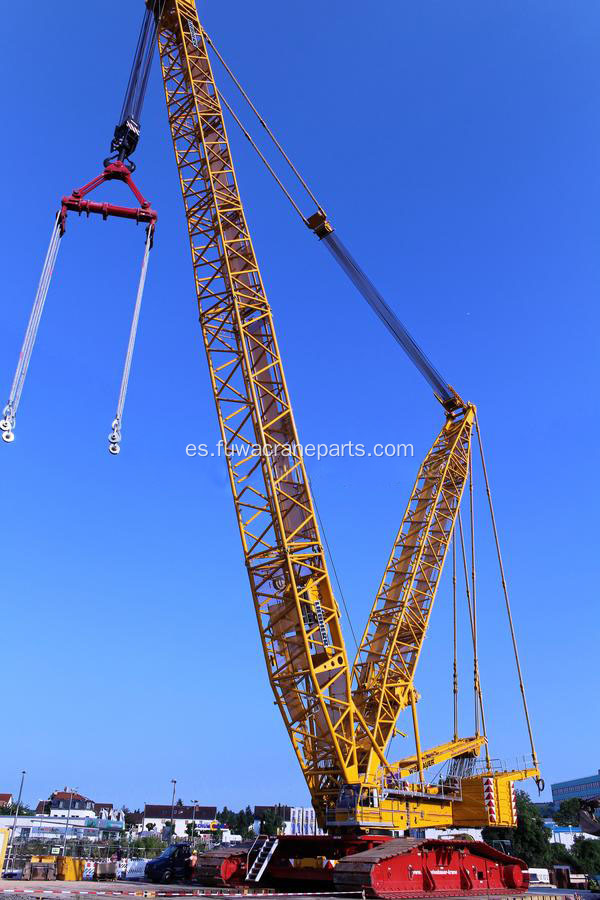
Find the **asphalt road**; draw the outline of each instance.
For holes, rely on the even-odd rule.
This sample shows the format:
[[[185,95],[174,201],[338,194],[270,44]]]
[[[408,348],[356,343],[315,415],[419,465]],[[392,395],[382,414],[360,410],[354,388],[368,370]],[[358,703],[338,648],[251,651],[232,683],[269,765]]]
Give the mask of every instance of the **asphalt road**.
[[[52,896],[61,897],[70,896],[74,898],[100,896],[122,897],[126,900],[130,897],[162,897],[201,896],[204,889],[208,895],[219,896],[219,888],[204,888],[195,885],[175,884],[166,886],[153,884],[149,882],[119,881],[94,882],[90,881],[71,882],[57,881],[26,881],[0,880],[0,900],[24,900],[38,896],[47,900],[51,900]],[[559,890],[554,888],[543,893],[538,889],[529,892],[527,896],[544,898],[556,896],[585,900],[598,900],[598,895],[588,891]],[[319,894],[320,900],[341,900],[344,894]],[[268,894],[269,900],[275,900],[289,898],[290,894]],[[453,898],[447,897],[443,900],[464,900],[464,898]],[[236,893],[231,889],[225,891],[225,895]],[[494,900],[493,894],[485,900]],[[499,900],[512,900],[504,896]],[[302,897],[300,893],[291,896]]]

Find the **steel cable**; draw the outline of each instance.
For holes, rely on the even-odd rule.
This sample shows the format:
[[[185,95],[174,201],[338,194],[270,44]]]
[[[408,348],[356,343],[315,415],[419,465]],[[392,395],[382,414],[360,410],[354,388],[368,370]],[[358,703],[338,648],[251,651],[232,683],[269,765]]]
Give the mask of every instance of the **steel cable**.
[[[401,346],[431,386],[441,403],[448,409],[460,406],[461,401],[415,341],[365,273],[333,230],[323,234],[318,233],[309,219],[305,216],[287,188],[220,90],[218,96],[277,184],[303,222],[316,232],[345,273]],[[324,216],[323,208],[298,170],[287,154],[239,81],[214,44],[207,32],[203,28],[203,36],[223,66],[247,104],[310,198]]]
[[[8,443],[14,441],[14,431],[16,416],[38,331],[62,236],[61,231],[60,216],[57,214],[46,256],[44,262],[18,361],[10,392],[8,401],[3,411],[3,417],[0,423],[3,440]]]
[[[136,297],[120,388],[115,418],[112,424],[112,431],[109,437],[109,451],[114,455],[120,453],[121,430],[122,417],[128,386],[138,327],[140,313],[153,235],[153,228],[149,226],[147,230],[146,242]]]
[[[431,386],[443,404],[454,399],[446,382],[409,333],[374,285],[355,260],[336,234],[333,232],[324,236],[322,240],[341,267],[370,306],[404,350]]]
[[[282,156],[308,195],[320,211],[322,208],[314,194],[266,122],[239,81],[218,50],[205,29],[202,29],[204,38],[210,46],[261,125],[265,130],[275,146]]]
[[[475,424],[481,461],[493,532],[501,580],[513,649],[521,696],[533,761],[535,768],[539,768],[529,713],[521,667],[511,607],[506,580],[494,510],[487,472],[481,436],[477,417],[475,417]],[[544,781],[538,777],[538,785]]]

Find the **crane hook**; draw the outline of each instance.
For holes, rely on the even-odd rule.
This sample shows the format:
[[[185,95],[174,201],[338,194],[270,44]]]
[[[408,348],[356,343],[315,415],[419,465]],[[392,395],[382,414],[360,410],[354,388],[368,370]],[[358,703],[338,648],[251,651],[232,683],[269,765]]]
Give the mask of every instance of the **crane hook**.
[[[109,452],[114,455],[118,455],[120,452],[120,443],[121,439],[120,422],[120,418],[115,418],[112,424],[112,429],[113,429],[108,438],[109,442]]]

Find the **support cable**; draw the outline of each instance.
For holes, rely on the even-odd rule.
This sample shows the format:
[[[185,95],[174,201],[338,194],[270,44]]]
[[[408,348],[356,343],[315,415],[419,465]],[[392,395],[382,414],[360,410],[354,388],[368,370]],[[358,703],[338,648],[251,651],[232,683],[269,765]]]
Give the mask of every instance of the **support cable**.
[[[153,232],[153,226],[148,226],[147,231],[146,242],[130,331],[128,344],[122,376],[117,406],[117,412],[112,424],[112,431],[109,437],[109,452],[114,455],[119,454],[120,450],[122,417],[128,386],[133,356],[146,277],[150,250],[152,246]]]
[[[472,596],[474,641],[476,665],[476,670],[475,674],[478,694],[480,702],[483,733],[487,737],[483,706],[478,658],[477,602],[476,579],[474,502],[473,467],[472,455],[469,455],[469,496],[470,518],[471,556],[471,584]],[[488,768],[491,767],[488,744],[486,743],[485,749]]]
[[[453,604],[453,699],[454,711],[454,741],[458,741],[458,677],[457,654],[457,600],[456,555],[456,535],[453,529],[452,540],[452,582]]]
[[[3,412],[3,417],[0,421],[0,428],[3,440],[8,443],[14,442],[14,431],[16,416],[37,335],[42,314],[60,246],[61,228],[60,214],[57,214],[48,249],[42,269],[33,305],[19,357],[8,400]]]
[[[473,661],[474,671],[475,726],[477,737],[480,733],[480,719],[481,721],[481,732],[487,740],[487,731],[482,691],[479,675],[479,668],[477,650],[477,645],[475,637],[473,614],[470,592],[469,579],[467,563],[467,559],[461,513],[459,511],[458,516],[459,532],[462,554],[466,596],[473,643],[474,657]],[[490,767],[489,753],[486,742],[486,761]]]
[[[317,212],[308,218],[302,212],[300,208],[223,94],[218,90],[219,98],[301,219],[321,239],[347,276],[432,387],[436,396],[448,412],[462,408],[463,402],[422,350],[334,231],[316,197],[298,171],[238,80],[217,49],[208,34],[203,30],[204,37],[215,53],[244,99],[279,151],[308,195],[317,207]]]
[[[443,377],[416,342],[388,304],[379,291],[334,231],[323,236],[322,241],[356,288],[402,348],[432,388],[435,394],[443,405],[453,409],[459,406],[456,395]]]
[[[308,221],[286,187],[276,173],[274,169],[260,149],[220,90],[219,89],[218,94],[220,100],[229,112],[238,126],[274,179],[304,223],[308,226]]]
[[[319,211],[322,211],[322,208],[312,191],[268,125],[235,75],[222,56],[205,29],[202,29],[204,38],[211,48],[230,77],[237,88],[281,155]]]
[[[475,417],[475,424],[489,508],[501,580],[511,637],[524,713],[529,739],[534,767],[539,768],[533,736],[521,667],[514,625],[501,552],[492,498],[488,478],[481,436],[477,417]],[[539,789],[543,790],[543,780],[539,776],[536,780]]]
[[[334,575],[338,589],[349,625],[356,648],[358,652],[358,643],[341,584],[327,537],[322,518],[320,514],[315,494],[310,477],[307,471],[307,477],[320,529]]]

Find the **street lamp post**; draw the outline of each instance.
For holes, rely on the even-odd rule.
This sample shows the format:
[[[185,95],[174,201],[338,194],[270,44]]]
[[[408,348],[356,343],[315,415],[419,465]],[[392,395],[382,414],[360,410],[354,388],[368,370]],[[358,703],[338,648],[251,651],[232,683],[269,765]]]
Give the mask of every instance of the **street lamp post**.
[[[194,847],[195,837],[195,824],[196,810],[196,806],[198,802],[197,800],[192,800],[193,805],[192,822],[192,832],[191,836],[192,840],[192,847]]]
[[[74,790],[78,790],[72,788],[70,794],[68,811],[67,816],[63,841],[62,854],[63,858],[66,854],[67,834],[70,820],[70,816],[72,808],[73,796]]]
[[[16,826],[21,803],[24,780],[26,774],[26,770],[22,770],[18,797],[14,815],[12,831],[11,832],[10,845],[8,849],[6,861],[5,870],[8,869],[11,857],[11,854],[14,858],[14,851],[13,853]]]
[[[173,837],[175,832],[174,815],[175,799],[176,783],[176,779],[170,779],[173,786],[172,793],[171,818],[171,832],[169,842],[170,845],[173,841]]]

